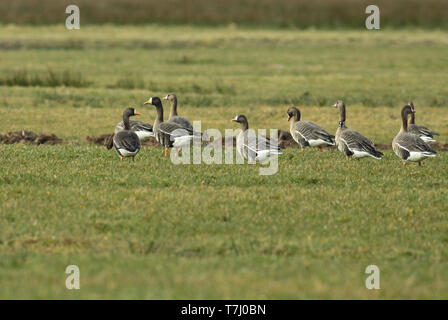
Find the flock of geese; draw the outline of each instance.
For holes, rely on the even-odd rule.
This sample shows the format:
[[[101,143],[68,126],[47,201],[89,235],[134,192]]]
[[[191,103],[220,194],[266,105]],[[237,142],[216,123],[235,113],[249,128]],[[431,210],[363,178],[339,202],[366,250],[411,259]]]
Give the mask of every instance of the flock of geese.
[[[168,121],[164,121],[163,106],[160,97],[152,97],[143,104],[155,106],[157,115],[153,125],[135,120],[129,120],[131,116],[140,115],[134,108],[127,108],[123,114],[123,120],[116,125],[114,132],[107,144],[108,149],[114,147],[120,159],[128,157],[134,158],[141,149],[141,142],[154,136],[158,143],[164,147],[164,152],[166,157],[169,148],[179,148],[190,143],[195,136],[202,134],[194,131],[191,122],[177,113],[177,98],[175,94],[171,93],[162,98],[170,102],[171,108]],[[317,147],[321,149],[325,145],[336,145],[339,151],[348,157],[359,158],[370,157],[381,160],[383,154],[375,148],[374,143],[359,132],[346,126],[346,107],[343,101],[339,100],[333,106],[339,109],[339,126],[334,136],[314,122],[301,120],[301,114],[298,108],[290,107],[287,112],[291,136],[299,145],[303,153],[305,147]],[[405,167],[407,161],[417,162],[421,167],[421,161],[429,157],[434,157],[437,153],[428,145],[435,141],[433,137],[439,133],[430,131],[427,127],[415,124],[415,109],[413,103],[409,102],[401,109],[401,129],[392,141],[393,152],[402,160]],[[236,146],[238,153],[246,159],[258,161],[262,163],[268,160],[273,156],[279,156],[281,148],[276,141],[263,136],[257,136],[257,145],[249,144],[249,125],[246,115],[238,115],[230,120],[239,123],[242,129],[236,138]]]

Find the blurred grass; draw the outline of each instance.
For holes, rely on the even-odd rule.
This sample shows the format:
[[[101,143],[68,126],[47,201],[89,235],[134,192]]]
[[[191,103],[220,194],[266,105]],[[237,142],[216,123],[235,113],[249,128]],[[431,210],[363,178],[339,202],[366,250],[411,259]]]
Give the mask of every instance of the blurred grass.
[[[347,126],[358,130],[377,143],[389,143],[400,127],[399,110],[408,100],[415,100],[417,121],[442,134],[437,140],[445,143],[448,130],[446,74],[448,38],[445,31],[391,30],[377,32],[266,30],[231,28],[124,26],[83,27],[79,32],[68,32],[62,27],[0,27],[0,80],[22,73],[44,77],[49,70],[60,76],[67,70],[88,82],[88,86],[27,86],[27,82],[0,86],[0,132],[25,129],[58,134],[66,143],[56,146],[0,145],[0,296],[4,298],[408,298],[448,298],[447,208],[447,152],[442,152],[419,168],[414,163],[403,169],[400,160],[388,149],[383,160],[348,161],[337,150],[307,150],[303,156],[296,148],[287,149],[281,157],[277,175],[258,176],[258,165],[175,165],[160,156],[160,148],[143,148],[135,162],[120,162],[114,152],[86,143],[85,136],[112,132],[125,107],[133,106],[144,115],[139,119],[153,123],[155,110],[142,104],[147,98],[177,92],[180,114],[192,120],[202,120],[202,128],[237,128],[228,120],[238,113],[247,114],[251,128],[289,128],[285,113],[290,104],[298,104],[304,119],[315,121],[333,133],[338,123],[337,111],[329,106],[341,97],[347,102]],[[65,289],[65,266],[76,263],[81,269],[81,290],[75,292]],[[364,287],[366,265],[377,264],[381,270],[381,290],[373,292]]]
[[[12,73],[12,75],[6,76],[0,79],[0,86],[44,87],[57,87],[61,86],[72,87],[85,87],[89,86],[89,82],[83,79],[82,74],[78,72],[73,72],[68,70],[61,72],[55,72],[51,70],[47,70],[47,72],[31,73],[26,70],[20,70]]]
[[[374,2],[367,0],[319,0],[315,1],[299,0],[229,0],[225,1],[211,0],[171,0],[167,1],[149,0],[144,1],[136,0],[99,0],[95,1],[81,0],[3,0],[0,4],[0,21],[4,23],[25,24],[63,24],[66,18],[65,9],[68,5],[75,4],[80,7],[82,24],[101,24],[105,23],[120,24],[146,24],[151,23],[172,24],[221,25],[234,23],[240,25],[248,25],[276,27],[323,28],[363,28],[366,17],[365,8],[372,3],[380,7],[381,14],[381,27],[407,27],[448,28],[448,3],[444,0],[393,0],[378,0]]]
[[[370,107],[385,106],[395,107],[414,99],[421,106],[444,107],[448,102],[448,89],[440,84],[448,81],[444,68],[448,62],[447,54],[448,37],[445,31],[348,31],[344,32],[330,31],[259,30],[234,28],[160,27],[156,26],[136,27],[87,27],[75,32],[69,32],[63,27],[9,27],[0,28],[0,46],[6,49],[0,52],[0,79],[7,79],[24,70],[31,74],[46,74],[49,69],[59,73],[68,70],[75,75],[80,73],[89,88],[82,94],[76,94],[72,91],[62,91],[49,95],[41,91],[45,101],[66,101],[96,108],[108,105],[123,105],[147,95],[163,95],[169,92],[179,93],[183,105],[197,107],[248,106],[290,104],[327,106],[342,97],[349,105],[362,105]],[[111,99],[108,88],[128,89]],[[95,92],[102,92],[100,97]]]

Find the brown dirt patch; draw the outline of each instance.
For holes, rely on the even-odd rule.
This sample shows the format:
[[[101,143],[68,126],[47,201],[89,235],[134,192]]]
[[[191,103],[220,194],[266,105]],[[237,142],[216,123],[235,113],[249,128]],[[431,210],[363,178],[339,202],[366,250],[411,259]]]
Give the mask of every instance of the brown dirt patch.
[[[100,145],[106,145],[106,144],[111,136],[113,134],[103,134],[101,135],[96,137],[94,136],[87,136],[86,139],[89,142]]]
[[[39,145],[43,144],[48,145],[53,145],[62,143],[62,139],[58,138],[55,134],[48,134],[44,133],[40,134],[30,131],[23,130],[21,131],[17,131],[9,132],[5,134],[0,134],[0,143],[5,144],[14,144],[19,143],[26,144]]]

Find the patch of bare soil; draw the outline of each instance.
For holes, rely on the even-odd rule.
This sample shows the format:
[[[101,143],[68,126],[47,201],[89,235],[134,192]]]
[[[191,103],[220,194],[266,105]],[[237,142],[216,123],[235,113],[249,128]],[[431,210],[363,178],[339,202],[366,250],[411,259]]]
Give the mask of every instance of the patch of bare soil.
[[[383,150],[393,149],[392,148],[392,147],[391,143],[381,144],[382,143],[378,144],[374,143],[376,144],[374,144],[376,149]]]
[[[434,150],[439,151],[448,151],[448,143],[446,142],[436,142],[432,144],[431,145],[431,146]]]
[[[86,139],[89,142],[100,145],[106,145],[110,138],[112,134],[104,134],[96,137],[94,136],[87,136]]]
[[[23,131],[17,131],[11,132],[4,134],[0,134],[0,143],[5,144],[14,144],[19,143],[26,144],[39,145],[43,144],[48,145],[53,145],[62,143],[62,139],[58,138],[55,134],[44,134],[46,133],[39,134],[29,131],[21,130]]]
[[[142,146],[152,147],[156,147],[160,146],[160,145],[154,137],[150,137],[149,139],[144,141],[143,143],[142,141]]]

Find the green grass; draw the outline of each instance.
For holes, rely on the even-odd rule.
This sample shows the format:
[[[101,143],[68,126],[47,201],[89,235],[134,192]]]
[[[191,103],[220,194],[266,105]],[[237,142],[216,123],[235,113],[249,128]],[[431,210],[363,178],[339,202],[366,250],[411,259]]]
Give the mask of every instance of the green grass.
[[[281,157],[277,175],[260,177],[257,165],[174,165],[160,155],[162,148],[144,148],[133,162],[120,162],[114,152],[86,143],[85,136],[111,132],[125,107],[134,106],[143,113],[142,120],[153,122],[155,110],[141,105],[148,97],[177,92],[180,104],[179,112],[192,120],[202,119],[202,128],[236,128],[228,120],[239,112],[247,115],[252,128],[287,128],[286,111],[291,103],[298,104],[305,119],[316,121],[333,133],[337,126],[337,111],[329,106],[341,97],[347,101],[348,124],[378,143],[389,143],[400,127],[399,108],[411,98],[416,103],[417,121],[440,133],[439,141],[445,142],[448,129],[446,74],[446,33],[438,31],[335,32],[188,28],[136,27],[86,27],[75,33],[58,28],[0,27],[0,64],[0,79],[24,70],[34,75],[51,69],[58,75],[67,70],[80,74],[89,86],[0,86],[1,133],[21,129],[53,133],[64,139],[62,146],[0,145],[0,298],[10,298],[436,298],[448,298],[447,152],[442,152],[419,168],[414,163],[405,168],[391,150],[386,150],[384,160],[348,160],[336,150],[308,150],[302,156],[297,148],[287,149]],[[366,265],[377,264],[381,270],[381,291],[369,291],[364,287]],[[81,268],[81,291],[70,291],[65,288],[65,267],[73,263]]]

